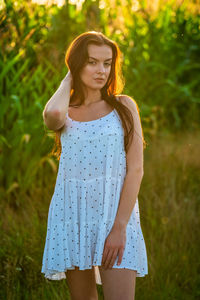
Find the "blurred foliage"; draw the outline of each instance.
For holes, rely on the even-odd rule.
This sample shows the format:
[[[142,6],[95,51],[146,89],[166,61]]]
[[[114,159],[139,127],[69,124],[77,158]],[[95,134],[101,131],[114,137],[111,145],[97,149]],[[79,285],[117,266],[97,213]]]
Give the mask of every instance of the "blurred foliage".
[[[49,154],[53,145],[53,132],[48,130],[43,123],[42,112],[46,103],[58,87],[60,82],[68,71],[64,63],[65,52],[70,42],[78,35],[89,30],[100,31],[118,43],[123,55],[123,72],[126,79],[126,84],[123,93],[129,95],[135,99],[139,106],[145,139],[151,143],[171,134],[175,140],[180,133],[184,139],[187,134],[192,137],[194,131],[199,130],[200,110],[200,62],[200,4],[196,1],[159,1],[141,0],[83,1],[81,7],[66,1],[62,7],[55,5],[38,5],[29,0],[0,1],[0,118],[0,162],[1,230],[5,231],[0,249],[2,267],[5,271],[1,281],[5,279],[7,290],[0,289],[2,293],[9,295],[7,299],[18,299],[15,295],[25,299],[30,299],[29,290],[31,290],[31,299],[52,297],[60,299],[54,289],[43,292],[38,280],[38,274],[32,272],[32,267],[38,269],[37,262],[32,259],[36,254],[32,249],[41,255],[41,243],[44,239],[45,231],[39,242],[40,233],[47,228],[41,224],[47,217],[46,207],[52,194],[57,171],[57,162]],[[197,228],[195,213],[199,207],[194,200],[199,198],[197,174],[199,143],[191,157],[184,152],[185,147],[179,147],[179,140],[169,156],[167,150],[172,142],[168,137],[165,143],[155,143],[154,148],[145,150],[146,172],[145,190],[142,195],[147,206],[146,213],[148,219],[144,227],[158,228],[160,223],[170,233],[163,236],[163,228],[151,232],[158,237],[151,236],[147,240],[148,249],[152,248],[152,253],[157,250],[157,245],[166,245],[170,241],[169,246],[174,254],[171,258],[167,249],[163,248],[163,258],[153,257],[150,262],[150,273],[154,274],[149,291],[153,299],[186,299],[193,299],[191,293],[195,291],[194,299],[200,295],[196,288],[200,281],[196,274],[197,268],[191,269],[191,262],[197,252],[196,247],[190,248],[189,242],[194,245],[195,241],[195,232],[192,227]],[[179,228],[182,219],[185,236],[189,236],[187,245],[185,238],[181,240],[184,252],[182,256],[177,255],[176,240],[184,234],[174,232],[174,227]],[[182,271],[178,284],[174,280],[178,278],[177,261],[180,265],[187,264],[185,279]],[[138,298],[145,299],[148,285],[143,288],[139,287]],[[165,280],[168,270],[173,270],[171,281],[175,283],[169,286],[169,279]],[[162,284],[166,295],[156,293]],[[169,208],[177,210],[177,214],[167,215]],[[161,270],[161,264],[164,269],[163,276],[156,276]],[[163,267],[163,260],[169,256],[167,263]],[[27,294],[22,296],[23,288],[27,289]],[[152,284],[155,288],[155,294],[152,294]],[[34,287],[38,287],[39,291],[35,294]],[[184,221],[188,222],[188,230],[185,225]],[[26,287],[23,286],[26,274]],[[195,135],[193,142],[199,140]],[[30,243],[29,229],[32,233]],[[171,199],[169,204],[165,199]],[[24,229],[24,222],[28,225]],[[154,213],[160,212],[159,216]]]
[[[82,3],[82,8],[78,10],[75,4],[71,4],[66,1],[63,7],[38,5],[29,1],[14,1],[6,0],[1,8],[0,15],[0,31],[1,35],[0,46],[0,65],[1,69],[0,80],[1,105],[0,118],[1,129],[0,134],[0,162],[2,167],[0,172],[1,186],[0,195],[11,194],[12,200],[15,190],[27,192],[38,178],[44,165],[49,165],[55,170],[54,160],[48,156],[53,142],[53,134],[46,129],[43,123],[42,112],[45,104],[57,88],[61,80],[68,71],[64,63],[65,52],[70,42],[79,34],[88,30],[101,31],[119,44],[123,56],[123,70],[126,80],[124,93],[133,97],[139,105],[146,141],[159,134],[188,130],[199,129],[200,105],[199,93],[200,67],[199,59],[200,55],[200,21],[198,10],[191,9],[191,2],[186,1],[179,6],[174,0],[155,8],[149,1],[134,2],[126,0],[114,1],[100,1],[86,1]]]

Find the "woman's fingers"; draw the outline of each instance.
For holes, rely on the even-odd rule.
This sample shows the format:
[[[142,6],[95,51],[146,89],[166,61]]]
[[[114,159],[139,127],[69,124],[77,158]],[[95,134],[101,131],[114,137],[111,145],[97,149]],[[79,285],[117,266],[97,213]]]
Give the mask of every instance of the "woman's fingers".
[[[105,249],[105,253],[104,258],[102,261],[102,265],[103,265],[105,269],[110,268],[112,268],[117,257],[118,256],[117,266],[121,264],[124,251],[124,247],[121,247],[121,248],[113,250]]]
[[[110,268],[112,268],[117,258],[118,253],[119,253],[119,257],[118,262],[120,261],[120,264],[122,259],[123,253],[124,251],[119,249],[111,250],[111,248],[109,252],[107,252],[107,255],[104,261],[105,261],[104,264],[103,263],[105,269]]]
[[[113,250],[111,249],[110,248],[106,257],[106,259],[104,263],[104,268],[107,269],[111,260],[113,254]]]
[[[125,249],[124,247],[123,247],[119,249],[118,260],[117,265],[120,265],[122,261],[123,254]]]
[[[66,81],[70,82],[71,86],[72,89],[73,85],[73,78],[70,70],[68,70],[68,72],[64,78],[63,81],[65,82]]]
[[[126,234],[123,230],[123,232],[116,230],[111,230],[111,231],[107,237],[105,243],[103,253],[102,262],[102,266],[105,268],[112,268],[113,264],[114,264],[118,254],[119,254],[118,262],[117,265],[120,265],[122,260],[123,253],[125,248],[126,240]]]
[[[113,252],[113,254],[110,261],[109,266],[109,268],[112,268],[117,257],[117,256],[119,249],[115,249]]]
[[[107,254],[108,256],[109,249],[105,247],[103,253],[102,261],[102,265],[104,265],[107,259]]]

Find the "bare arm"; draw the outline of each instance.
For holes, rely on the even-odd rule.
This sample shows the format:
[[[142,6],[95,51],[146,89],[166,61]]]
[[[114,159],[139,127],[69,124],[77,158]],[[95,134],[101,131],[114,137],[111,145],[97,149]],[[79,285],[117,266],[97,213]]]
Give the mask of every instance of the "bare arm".
[[[126,174],[121,194],[120,199],[119,205],[116,216],[114,226],[115,228],[126,227],[127,225],[136,202],[139,192],[144,172],[143,171],[143,133],[141,121],[138,107],[134,99],[128,96],[122,96],[120,100],[123,104],[127,106],[132,113],[133,118],[134,122],[134,128],[133,139],[127,154],[126,156],[127,166],[127,174]]]
[[[58,130],[63,127],[63,126],[65,122],[66,114],[68,110],[70,98],[70,94],[72,83],[72,76],[70,70],[62,81],[60,85],[56,91],[46,104],[44,109],[43,112],[43,116],[44,122],[48,128],[55,131]]]

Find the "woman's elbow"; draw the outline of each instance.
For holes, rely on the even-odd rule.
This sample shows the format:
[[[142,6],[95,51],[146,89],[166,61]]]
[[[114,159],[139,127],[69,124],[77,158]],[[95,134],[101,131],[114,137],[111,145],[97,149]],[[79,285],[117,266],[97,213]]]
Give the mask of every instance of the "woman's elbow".
[[[62,115],[60,111],[58,110],[51,111],[45,110],[43,112],[43,119],[46,126],[51,130],[55,130],[55,131],[60,129],[64,124],[65,120],[64,120]]]

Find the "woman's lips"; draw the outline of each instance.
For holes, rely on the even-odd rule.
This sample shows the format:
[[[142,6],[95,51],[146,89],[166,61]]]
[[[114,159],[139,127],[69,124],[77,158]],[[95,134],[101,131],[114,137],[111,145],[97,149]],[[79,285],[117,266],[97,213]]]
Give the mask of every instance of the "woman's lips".
[[[103,79],[97,79],[99,78],[95,79],[97,82],[103,82],[105,80]]]

